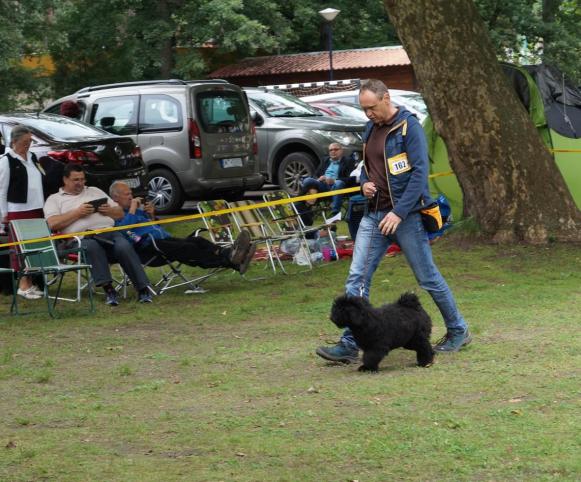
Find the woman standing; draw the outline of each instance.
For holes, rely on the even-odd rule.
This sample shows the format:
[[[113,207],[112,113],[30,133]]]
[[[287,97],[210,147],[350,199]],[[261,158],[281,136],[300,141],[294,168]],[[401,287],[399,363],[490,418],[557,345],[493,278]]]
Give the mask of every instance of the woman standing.
[[[0,215],[3,222],[7,223],[12,220],[42,218],[44,201],[43,186],[43,170],[34,154],[28,151],[32,142],[32,133],[25,125],[16,125],[11,132],[10,149],[0,159]],[[30,277],[21,277],[17,294],[27,299],[38,299],[43,296],[43,292],[34,286]],[[18,269],[17,259],[13,258],[13,268]]]

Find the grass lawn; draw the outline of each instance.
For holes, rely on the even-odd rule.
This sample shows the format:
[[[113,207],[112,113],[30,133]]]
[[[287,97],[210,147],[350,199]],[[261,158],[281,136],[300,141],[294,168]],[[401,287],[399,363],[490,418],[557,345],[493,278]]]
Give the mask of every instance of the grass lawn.
[[[348,260],[327,264],[307,273],[291,265],[292,274],[274,276],[259,263],[253,266],[245,280],[233,273],[223,273],[206,282],[210,292],[198,296],[169,291],[149,305],[137,305],[133,294],[117,308],[104,307],[102,296],[97,297],[97,313],[88,316],[80,305],[61,306],[61,317],[53,321],[45,313],[15,317],[1,315],[0,342],[0,480],[5,481],[437,481],[572,481],[581,479],[581,431],[580,376],[581,250],[580,246],[504,247],[465,243],[450,236],[434,245],[434,255],[471,327],[475,342],[457,355],[439,355],[433,368],[415,368],[415,353],[397,349],[382,362],[378,375],[357,373],[356,366],[330,365],[313,353],[316,346],[337,340],[339,332],[327,319],[331,300],[341,292],[349,267]],[[402,256],[385,259],[374,278],[372,302],[390,302],[405,290],[419,290]],[[445,327],[435,306],[423,291],[419,297],[434,320],[433,341],[442,335]],[[1,313],[8,311],[8,299],[2,296]]]

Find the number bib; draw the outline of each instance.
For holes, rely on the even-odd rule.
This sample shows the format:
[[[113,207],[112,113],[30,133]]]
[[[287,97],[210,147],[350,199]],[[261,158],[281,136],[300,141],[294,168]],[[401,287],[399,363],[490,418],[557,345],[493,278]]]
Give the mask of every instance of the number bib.
[[[388,163],[389,170],[392,175],[397,175],[406,172],[412,169],[408,161],[407,153],[403,152],[395,156],[387,159]]]

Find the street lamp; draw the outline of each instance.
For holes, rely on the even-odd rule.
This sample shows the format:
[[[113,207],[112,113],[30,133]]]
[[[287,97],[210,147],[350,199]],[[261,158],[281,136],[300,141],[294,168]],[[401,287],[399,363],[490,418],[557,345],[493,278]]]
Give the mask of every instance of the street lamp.
[[[326,22],[327,34],[328,39],[329,61],[329,80],[333,80],[333,66],[332,43],[332,22],[340,12],[340,10],[332,8],[327,8],[318,12],[323,18]]]

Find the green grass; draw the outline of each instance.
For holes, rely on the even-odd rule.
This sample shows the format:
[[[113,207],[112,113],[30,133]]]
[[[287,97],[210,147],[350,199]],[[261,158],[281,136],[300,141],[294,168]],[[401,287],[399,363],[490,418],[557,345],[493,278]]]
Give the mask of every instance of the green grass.
[[[257,263],[249,272],[250,281],[225,272],[207,282],[208,294],[187,296],[179,292],[167,293],[148,306],[137,305],[133,292],[118,308],[107,308],[98,295],[96,314],[88,315],[80,305],[61,306],[59,319],[51,319],[45,314],[3,318],[0,329],[0,480],[10,481],[275,481],[514,481],[577,480],[581,479],[579,383],[580,368],[581,250],[578,246],[502,247],[466,243],[451,237],[433,246],[437,262],[452,288],[474,335],[474,343],[457,355],[439,356],[431,369],[415,368],[413,352],[398,349],[384,360],[377,375],[359,374],[354,366],[329,365],[314,354],[315,346],[336,340],[340,332],[327,320],[331,299],[341,293],[349,265],[347,261],[321,266],[309,273],[291,265],[292,276],[274,276]],[[419,291],[403,257],[386,258],[375,275],[371,298],[374,303],[390,302],[406,289]],[[422,291],[419,297],[434,320],[433,340],[444,334],[443,322],[429,297]],[[3,296],[0,308],[6,314],[9,300]]]

